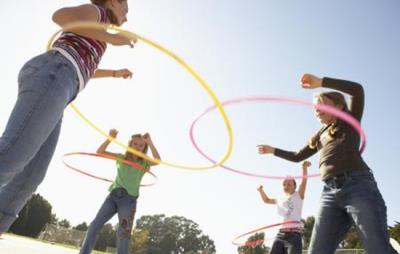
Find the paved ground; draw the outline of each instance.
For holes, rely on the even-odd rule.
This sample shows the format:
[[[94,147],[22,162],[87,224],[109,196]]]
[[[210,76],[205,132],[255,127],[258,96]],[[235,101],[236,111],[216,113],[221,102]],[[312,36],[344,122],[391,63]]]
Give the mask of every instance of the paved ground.
[[[19,237],[12,235],[5,234],[0,237],[0,253],[3,254],[77,254],[78,250],[71,249],[50,244],[51,243],[44,243],[37,241]]]
[[[0,237],[0,254],[77,254],[79,250],[75,250],[42,242],[6,234]],[[393,246],[398,251],[400,251],[400,245],[395,241],[391,238],[391,242]]]

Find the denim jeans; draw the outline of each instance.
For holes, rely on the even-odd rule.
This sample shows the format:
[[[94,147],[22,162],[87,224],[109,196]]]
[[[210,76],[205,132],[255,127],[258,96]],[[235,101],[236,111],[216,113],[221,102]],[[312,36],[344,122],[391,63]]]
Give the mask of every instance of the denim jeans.
[[[0,233],[6,231],[16,218],[19,212],[44,178],[55,149],[59,136],[64,108],[74,99],[77,93],[77,75],[74,66],[60,54],[54,51],[50,51],[33,58],[26,63],[21,70],[18,77],[19,88],[17,100],[4,131],[0,139]]]
[[[387,227],[386,206],[373,175],[371,171],[367,170],[356,171],[337,177],[325,181],[321,198],[321,205],[313,230],[309,250],[309,254],[333,254],[340,243],[344,238],[351,226],[355,225],[357,232],[361,239],[365,250],[367,254],[387,254],[398,253],[392,249],[389,241],[389,237]]]
[[[302,236],[300,233],[296,232],[279,232],[276,238],[271,247],[270,254],[301,254],[302,250]]]
[[[133,225],[133,222],[136,210],[137,197],[134,197],[128,194],[126,190],[122,188],[119,188],[112,191],[107,197],[97,214],[95,218],[90,225],[87,232],[79,254],[90,254],[96,241],[96,237],[105,223],[117,213],[119,221],[117,231],[117,254],[126,254],[130,253],[130,249],[131,233]]]

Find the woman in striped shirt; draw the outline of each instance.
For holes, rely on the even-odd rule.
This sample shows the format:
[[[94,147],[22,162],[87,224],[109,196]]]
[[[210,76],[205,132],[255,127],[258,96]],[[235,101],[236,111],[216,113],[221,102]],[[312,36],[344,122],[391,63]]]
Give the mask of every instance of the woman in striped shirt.
[[[0,139],[0,233],[7,231],[21,209],[44,178],[55,149],[59,136],[64,108],[70,103],[85,86],[90,78],[103,77],[129,78],[133,75],[128,69],[112,70],[104,70],[96,69],[106,49],[107,44],[118,46],[126,45],[132,47],[136,41],[121,34],[110,34],[104,29],[89,29],[77,28],[66,31],[54,42],[52,50],[33,58],[26,63],[21,70],[18,77],[19,88],[17,100],[6,127]],[[74,22],[95,22],[119,26],[127,21],[128,5],[127,0],[92,0],[91,3],[78,6],[59,9],[53,15],[53,21],[63,28]]]

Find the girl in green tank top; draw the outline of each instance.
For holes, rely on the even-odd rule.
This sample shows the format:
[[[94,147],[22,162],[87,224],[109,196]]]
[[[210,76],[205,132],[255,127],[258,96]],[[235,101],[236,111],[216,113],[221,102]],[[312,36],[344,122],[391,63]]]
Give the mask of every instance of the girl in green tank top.
[[[149,171],[151,166],[157,165],[159,163],[150,162],[135,155],[128,151],[124,154],[112,153],[106,150],[111,141],[107,139],[97,150],[97,153],[116,157],[133,162],[139,165],[138,169],[121,161],[117,161],[117,176],[109,188],[110,193],[99,210],[95,218],[91,223],[87,232],[79,254],[90,254],[95,244],[96,236],[104,224],[116,214],[118,214],[119,221],[117,231],[118,236],[117,247],[119,254],[128,254],[130,247],[130,240],[134,217],[136,210],[136,205],[139,194],[140,183],[145,172]],[[128,146],[145,154],[146,154],[149,147],[153,156],[157,160],[161,160],[160,156],[151,139],[150,135],[147,133],[143,135],[137,134],[132,136]],[[116,138],[118,131],[112,128],[109,132],[110,137]]]

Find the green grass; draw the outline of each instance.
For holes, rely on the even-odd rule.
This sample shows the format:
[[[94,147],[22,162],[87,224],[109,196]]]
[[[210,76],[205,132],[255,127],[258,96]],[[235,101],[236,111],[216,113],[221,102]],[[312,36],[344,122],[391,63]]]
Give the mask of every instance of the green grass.
[[[4,233],[4,235],[12,235],[12,236],[20,238],[25,239],[31,240],[39,242],[52,244],[58,246],[67,248],[72,249],[79,250],[79,248],[73,245],[71,245],[60,243],[56,243],[48,241],[38,239],[25,236],[18,235],[11,233]],[[100,251],[93,250],[92,253],[95,254],[108,254],[108,253]]]

